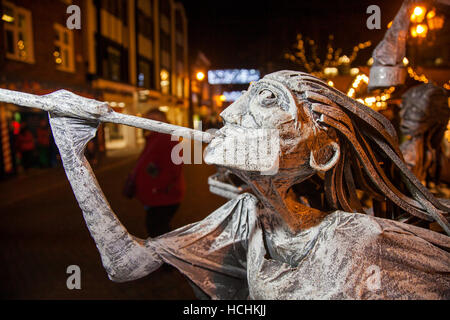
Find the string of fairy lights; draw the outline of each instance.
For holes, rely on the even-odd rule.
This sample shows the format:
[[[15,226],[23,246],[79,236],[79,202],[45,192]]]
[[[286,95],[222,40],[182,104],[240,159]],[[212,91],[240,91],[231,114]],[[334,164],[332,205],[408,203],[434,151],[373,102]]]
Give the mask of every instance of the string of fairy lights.
[[[385,110],[388,106],[387,102],[391,97],[392,93],[395,91],[395,87],[390,87],[382,92],[381,94],[373,96],[369,96],[364,98],[356,98],[357,101],[377,111]],[[348,96],[355,99],[356,93],[359,88],[363,85],[368,86],[369,82],[369,77],[364,74],[358,74],[355,78],[350,88],[347,93]]]
[[[377,111],[381,111],[387,109],[388,105],[387,101],[391,98],[391,96],[395,90],[395,87],[391,87],[384,90],[381,94],[362,98],[356,98],[357,101]],[[348,96],[355,99],[357,91],[361,91],[363,84],[366,88],[369,83],[369,77],[362,73],[361,73],[356,76],[349,89],[347,93]],[[428,78],[424,74],[420,75],[416,73],[412,67],[407,68],[408,75],[413,79],[425,83],[429,83]],[[448,142],[450,142],[450,120],[447,125],[447,129],[444,135]],[[450,81],[449,81],[442,86],[447,90],[450,90]],[[405,58],[403,62],[407,66],[407,59]],[[449,100],[449,108],[450,106],[450,98]]]
[[[341,55],[343,50],[340,48],[335,49],[332,44],[334,37],[333,35],[329,35],[327,46],[327,52],[325,57],[323,60],[319,58],[317,53],[318,47],[315,41],[306,37],[305,39],[302,34],[297,34],[297,41],[294,46],[294,53],[285,53],[285,58],[295,63],[303,66],[307,72],[317,77],[322,78],[330,74],[338,73],[337,67],[341,65],[351,65],[353,61],[357,58],[359,51],[368,48],[372,45],[371,41],[362,42],[353,47],[351,54],[347,55]],[[307,58],[307,50],[310,54]]]

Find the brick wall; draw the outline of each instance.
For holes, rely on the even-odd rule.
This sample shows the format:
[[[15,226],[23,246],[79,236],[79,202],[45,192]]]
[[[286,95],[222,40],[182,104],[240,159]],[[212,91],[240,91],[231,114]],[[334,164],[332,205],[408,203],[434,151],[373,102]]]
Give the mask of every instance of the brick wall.
[[[49,83],[55,83],[59,88],[76,86],[77,87],[87,87],[86,80],[86,76],[87,70],[83,55],[83,41],[82,30],[73,30],[74,35],[75,65],[75,72],[71,73],[58,70],[53,57],[55,36],[54,23],[58,23],[64,26],[66,25],[66,21],[69,16],[66,12],[68,5],[60,0],[12,0],[11,2],[18,6],[31,10],[32,16],[34,47],[34,53],[35,63],[32,64],[6,59],[3,56],[0,61],[4,58],[1,73],[1,80],[6,82],[23,81],[33,81]],[[82,0],[75,0],[71,2],[81,6]],[[0,38],[3,39],[3,33]]]

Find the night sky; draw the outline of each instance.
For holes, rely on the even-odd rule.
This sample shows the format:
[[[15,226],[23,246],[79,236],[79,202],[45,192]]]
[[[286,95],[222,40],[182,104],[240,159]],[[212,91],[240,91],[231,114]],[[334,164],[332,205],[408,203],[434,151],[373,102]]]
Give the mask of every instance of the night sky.
[[[229,0],[225,1],[209,0],[182,0],[186,10],[189,22],[189,36],[191,56],[200,50],[208,57],[212,64],[211,68],[234,68],[238,67],[247,68],[263,68],[269,65],[273,68],[292,68],[289,62],[283,58],[284,53],[295,43],[297,33],[301,32],[304,36],[319,42],[319,50],[325,50],[330,33],[335,36],[334,48],[344,48],[343,53],[349,55],[353,47],[360,42],[371,40],[373,44],[371,48],[361,51],[357,62],[363,63],[369,58],[374,47],[382,38],[386,30],[387,23],[392,20],[401,5],[402,0],[379,1],[369,0],[340,0],[332,1],[310,0],[277,0],[241,1]],[[369,16],[366,12],[367,7],[372,4],[377,4],[381,9],[382,30],[369,30],[366,26],[366,21]],[[319,53],[321,59],[324,54]]]

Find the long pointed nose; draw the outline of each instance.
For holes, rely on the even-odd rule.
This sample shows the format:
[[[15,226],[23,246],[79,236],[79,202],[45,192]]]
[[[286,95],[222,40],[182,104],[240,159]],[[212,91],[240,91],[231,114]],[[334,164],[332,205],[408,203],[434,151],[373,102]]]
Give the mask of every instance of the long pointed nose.
[[[245,96],[241,96],[241,97],[224,110],[220,115],[224,121],[226,123],[230,124],[241,125],[245,115],[246,115],[248,106],[247,104],[247,100],[248,100]]]

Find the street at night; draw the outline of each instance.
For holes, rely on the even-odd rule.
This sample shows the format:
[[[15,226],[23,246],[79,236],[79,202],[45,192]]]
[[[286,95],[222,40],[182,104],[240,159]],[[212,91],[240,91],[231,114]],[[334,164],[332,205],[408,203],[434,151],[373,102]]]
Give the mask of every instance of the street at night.
[[[163,268],[142,279],[126,283],[115,283],[109,280],[100,260],[98,252],[86,226],[69,184],[62,169],[49,169],[45,172],[34,171],[30,176],[0,183],[1,196],[0,213],[0,260],[4,262],[0,270],[2,298],[15,299],[134,299],[151,299],[174,300],[195,299],[192,289],[185,278],[173,268]],[[122,194],[123,183],[137,160],[137,154],[128,154],[111,157],[97,171],[97,177],[115,212],[131,234],[146,239],[144,208],[138,201],[125,198]],[[188,189],[186,199],[182,204],[173,221],[173,228],[199,221],[224,203],[224,199],[208,193],[207,177],[215,172],[214,167],[203,165],[185,165],[185,179],[193,188]],[[81,290],[68,290],[66,283],[68,276],[66,269],[71,265],[78,265],[81,269]]]
[[[167,319],[221,318],[225,315],[238,319],[262,318],[275,319],[271,306],[285,307],[277,301],[307,300],[450,300],[450,0],[247,0],[0,0],[0,300],[11,302],[54,300],[76,303],[107,301],[152,301],[149,316],[165,308]]]

